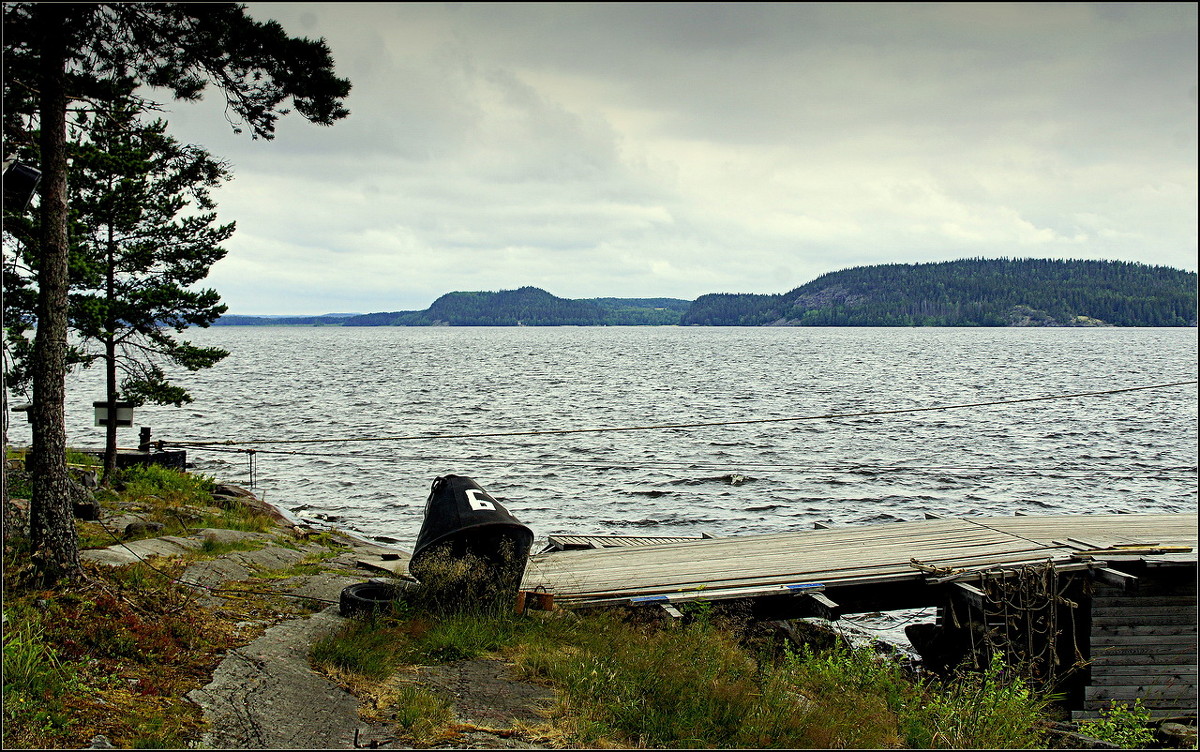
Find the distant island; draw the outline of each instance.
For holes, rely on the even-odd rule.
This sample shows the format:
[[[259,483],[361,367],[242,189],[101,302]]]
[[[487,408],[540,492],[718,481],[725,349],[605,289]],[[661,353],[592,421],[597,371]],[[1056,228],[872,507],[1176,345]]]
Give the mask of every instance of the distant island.
[[[783,294],[708,294],[691,301],[669,298],[622,298],[562,299],[534,286],[496,292],[451,292],[440,297],[426,310],[296,317],[224,315],[214,325],[393,326],[597,326],[690,325],[713,326],[1197,326],[1197,273],[1167,267],[1112,261],[1013,259],[967,259],[947,262],[861,266],[830,273]]]

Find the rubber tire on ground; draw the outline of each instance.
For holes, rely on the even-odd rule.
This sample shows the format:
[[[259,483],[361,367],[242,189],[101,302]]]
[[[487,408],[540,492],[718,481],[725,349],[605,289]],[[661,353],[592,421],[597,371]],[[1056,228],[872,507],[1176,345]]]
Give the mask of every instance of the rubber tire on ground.
[[[412,584],[404,581],[395,583],[375,582],[356,583],[345,587],[341,592],[339,600],[339,613],[344,617],[368,616],[388,610],[394,602],[402,598]]]

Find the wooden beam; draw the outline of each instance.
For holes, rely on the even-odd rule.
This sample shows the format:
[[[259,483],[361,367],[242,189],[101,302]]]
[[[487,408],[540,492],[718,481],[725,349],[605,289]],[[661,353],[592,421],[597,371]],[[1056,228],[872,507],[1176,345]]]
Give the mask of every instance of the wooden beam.
[[[955,582],[951,584],[951,594],[966,601],[971,605],[981,610],[985,608],[987,597],[983,591],[974,586],[964,582]]]
[[[1093,574],[1096,580],[1105,584],[1120,588],[1126,592],[1132,592],[1137,590],[1139,586],[1139,581],[1138,577],[1107,567],[1097,567],[1090,570]]]
[[[840,606],[821,592],[809,592],[803,594],[803,597],[808,600],[821,617],[830,621],[837,621],[840,617]]]

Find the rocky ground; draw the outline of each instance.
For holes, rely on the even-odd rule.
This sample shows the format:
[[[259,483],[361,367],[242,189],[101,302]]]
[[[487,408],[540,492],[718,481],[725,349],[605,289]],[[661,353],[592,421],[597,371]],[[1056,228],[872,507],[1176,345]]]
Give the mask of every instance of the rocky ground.
[[[337,603],[344,587],[370,579],[406,577],[406,553],[334,531],[317,531],[300,527],[241,488],[227,487],[221,490],[249,505],[260,505],[277,520],[276,529],[264,533],[208,528],[191,530],[188,534],[151,537],[83,551],[81,557],[96,564],[117,566],[155,557],[179,557],[202,548],[221,550],[230,544],[244,547],[193,561],[178,579],[196,592],[195,607],[239,614],[238,601],[251,592],[271,607],[248,610],[239,625],[244,637],[219,660],[207,684],[187,694],[202,710],[207,730],[195,746],[217,749],[310,749],[411,748],[394,727],[367,719],[360,701],[349,691],[312,668],[307,657],[313,643],[347,624]],[[550,689],[521,680],[504,660],[486,659],[411,668],[402,678],[449,700],[454,716],[435,748],[508,749],[549,748],[556,746],[536,729],[546,729],[546,710],[554,699]],[[127,511],[97,510],[106,529],[138,531],[143,520]],[[1065,724],[1053,734],[1059,747],[1102,747],[1093,740],[1080,738],[1072,726]],[[321,553],[321,565],[302,574],[290,574],[300,562],[309,560]],[[1195,748],[1194,726],[1180,729],[1180,746]],[[5,528],[22,514],[5,504]],[[96,737],[94,747],[108,747],[106,738]]]
[[[279,530],[263,533],[205,528],[183,536],[153,537],[81,552],[82,558],[99,564],[120,565],[156,556],[179,556],[203,546],[206,538],[220,545],[258,540],[264,545],[252,550],[235,550],[191,564],[179,579],[197,590],[197,607],[223,609],[231,593],[240,597],[250,584],[278,605],[273,614],[244,622],[247,643],[228,651],[215,669],[210,682],[187,696],[202,708],[207,729],[198,746],[209,748],[300,749],[407,748],[391,727],[363,720],[358,699],[311,667],[308,656],[311,644],[346,624],[337,604],[342,588],[371,578],[404,576],[406,554],[334,531],[331,541],[340,552],[322,562],[318,573],[263,580],[263,572],[284,571],[315,553],[329,553],[329,541],[305,541],[314,534],[278,515]],[[478,660],[419,668],[413,680],[451,700],[455,716],[444,748],[541,748],[524,729],[543,720],[540,710],[553,698],[548,689],[518,680],[502,660]],[[105,511],[100,521],[115,531],[138,523],[137,517]]]

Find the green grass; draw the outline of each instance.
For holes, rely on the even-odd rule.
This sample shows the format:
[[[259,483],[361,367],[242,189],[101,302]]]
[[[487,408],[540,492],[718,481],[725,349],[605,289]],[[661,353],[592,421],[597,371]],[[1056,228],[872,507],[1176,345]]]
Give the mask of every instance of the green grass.
[[[982,674],[965,673],[949,683],[913,679],[896,659],[870,651],[842,648],[825,651],[770,649],[750,638],[748,626],[716,616],[705,608],[686,621],[630,619],[624,613],[595,611],[544,618],[521,616],[490,608],[428,608],[419,595],[397,612],[367,621],[353,620],[343,631],[324,640],[310,655],[316,665],[380,682],[400,676],[405,667],[486,657],[508,658],[530,680],[554,686],[558,699],[552,721],[559,737],[571,746],[615,746],[661,748],[1038,748],[1044,744],[1038,729],[1048,702],[997,661]]]
[[[14,614],[10,624],[5,626],[3,648],[3,715],[5,728],[23,730],[37,734],[54,735],[68,731],[72,720],[63,707],[64,700],[72,694],[80,691],[81,685],[75,665],[62,660],[55,649],[47,643],[40,618],[32,614],[23,618]]]
[[[340,633],[316,641],[310,648],[309,657],[315,664],[374,680],[387,679],[399,664],[399,648],[394,634],[375,620],[351,621]]]
[[[411,739],[426,740],[433,737],[452,720],[453,715],[450,703],[445,697],[413,684],[403,683],[392,690],[386,697],[387,719],[392,722]]]

